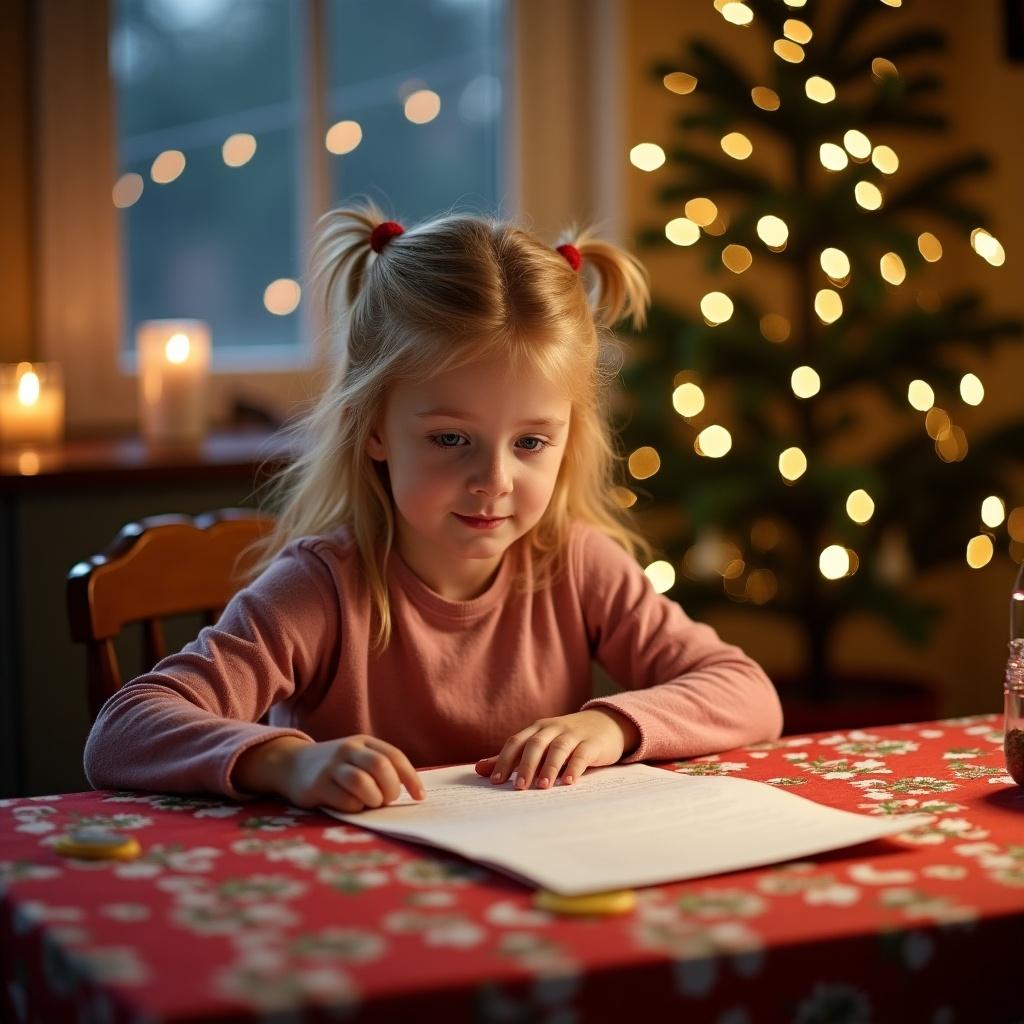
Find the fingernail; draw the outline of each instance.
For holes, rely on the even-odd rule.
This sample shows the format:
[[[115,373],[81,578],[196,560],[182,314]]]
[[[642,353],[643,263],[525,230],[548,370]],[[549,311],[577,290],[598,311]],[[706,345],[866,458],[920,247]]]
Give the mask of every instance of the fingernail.
[[[523,789],[526,784],[526,779],[522,776],[518,776],[515,785],[517,789]]]
[[[538,783],[538,788],[547,788],[550,784],[550,780],[546,777],[542,777]]]
[[[491,782],[498,782],[501,778],[501,774],[500,770],[495,770],[491,777]]]
[[[573,775],[564,775],[564,784],[572,784],[573,780]]]

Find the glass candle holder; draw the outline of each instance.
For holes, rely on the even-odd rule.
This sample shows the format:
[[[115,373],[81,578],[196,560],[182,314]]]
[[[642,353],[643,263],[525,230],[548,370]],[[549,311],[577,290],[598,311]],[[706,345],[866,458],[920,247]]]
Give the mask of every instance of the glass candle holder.
[[[1004,750],[1008,772],[1018,785],[1024,786],[1024,564],[1018,572],[1010,602],[1010,636],[1009,653],[1004,682]]]
[[[192,443],[200,441],[206,432],[207,398],[210,356],[210,330],[206,323],[196,320],[152,320],[139,323],[136,330],[136,347],[138,366],[140,425],[143,437],[150,443]]]
[[[54,445],[63,440],[65,421],[65,396],[61,366],[56,363],[21,363],[0,365],[0,444],[4,447],[28,447]]]

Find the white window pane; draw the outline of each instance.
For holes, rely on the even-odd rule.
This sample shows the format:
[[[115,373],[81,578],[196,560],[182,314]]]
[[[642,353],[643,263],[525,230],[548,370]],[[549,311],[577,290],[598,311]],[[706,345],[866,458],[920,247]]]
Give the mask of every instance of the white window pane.
[[[277,316],[265,307],[264,292],[275,279],[299,279],[300,136],[303,120],[300,74],[303,4],[280,0],[113,0],[109,59],[116,93],[120,174],[139,174],[143,186],[141,196],[121,210],[124,271],[124,348],[133,348],[135,324],[151,318],[198,318],[210,323],[215,352],[244,347],[292,346],[300,356],[300,310]],[[126,179],[121,205],[137,193],[138,179]],[[173,176],[182,163],[178,157],[161,155],[178,151],[184,158],[184,169],[164,185],[153,178]],[[252,135],[252,141],[237,138],[225,153],[223,144],[234,135]]]
[[[365,194],[412,221],[442,212],[452,206],[490,212],[503,203],[503,132],[506,80],[505,0],[328,0],[328,128],[338,124],[331,160],[331,192],[336,202]]]

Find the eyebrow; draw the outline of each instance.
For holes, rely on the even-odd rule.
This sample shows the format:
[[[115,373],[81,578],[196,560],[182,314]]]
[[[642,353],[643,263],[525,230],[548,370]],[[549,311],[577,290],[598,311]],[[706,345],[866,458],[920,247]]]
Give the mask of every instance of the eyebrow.
[[[456,410],[444,408],[435,408],[415,413],[417,418],[438,417],[444,417],[463,420],[469,422],[473,421],[473,417],[466,413]],[[521,421],[519,426],[553,426],[558,427],[565,426],[566,421],[561,419],[543,417],[539,418]]]

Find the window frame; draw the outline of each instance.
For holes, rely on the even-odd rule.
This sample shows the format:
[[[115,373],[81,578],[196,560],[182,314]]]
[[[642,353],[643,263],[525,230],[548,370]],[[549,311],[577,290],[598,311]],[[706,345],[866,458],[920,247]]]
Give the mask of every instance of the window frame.
[[[38,356],[64,367],[68,435],[137,431],[137,383],[132,359],[122,358],[122,253],[118,210],[109,197],[118,174],[113,84],[108,70],[109,0],[33,5],[35,125],[34,156]],[[624,148],[622,144],[622,0],[508,0],[505,26],[508,54],[504,116],[505,190],[497,212],[552,240],[567,224],[597,221],[605,238],[621,242]],[[210,423],[226,422],[231,401],[240,395],[284,418],[312,396],[330,361],[330,338],[314,302],[299,305],[309,354],[308,364],[238,366],[239,354],[218,353],[210,378]],[[308,0],[299,7],[310,56],[303,80],[307,115],[301,141],[303,200],[301,204],[300,251],[308,254],[313,222],[330,202],[330,166],[322,141],[326,127],[325,0]]]

